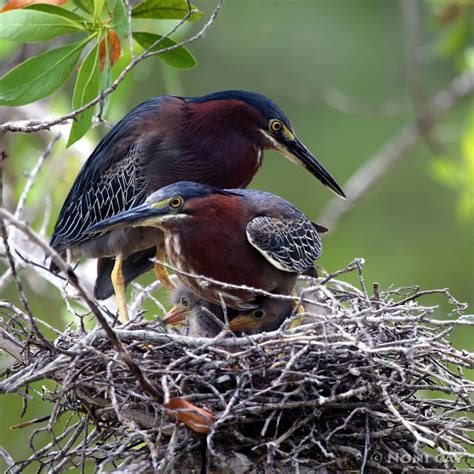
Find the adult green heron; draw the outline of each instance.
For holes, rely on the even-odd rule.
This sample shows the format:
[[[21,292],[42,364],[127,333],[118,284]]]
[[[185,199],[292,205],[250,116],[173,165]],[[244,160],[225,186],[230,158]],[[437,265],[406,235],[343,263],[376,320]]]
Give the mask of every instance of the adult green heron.
[[[180,284],[173,293],[172,300],[173,306],[163,321],[170,325],[186,324],[187,330],[187,335],[195,337],[214,337],[220,333],[224,326],[225,317],[222,306],[210,303],[200,298],[184,285]],[[230,308],[226,311],[230,330],[237,334],[255,334],[261,332],[277,330],[286,318],[291,316],[294,312],[292,300],[280,299],[263,296],[258,299],[258,307],[254,309],[241,311]]]
[[[275,294],[289,295],[293,293],[298,274],[314,271],[313,263],[322,253],[321,241],[316,228],[295,206],[272,194],[253,190],[226,190],[191,182],[179,182],[167,186],[151,194],[143,204],[94,225],[85,232],[94,233],[126,228],[157,227],[164,232],[166,251],[169,260],[177,272],[178,278],[200,298],[218,305],[224,302],[226,306],[240,310],[258,309],[258,289]]]
[[[111,129],[98,145],[81,170],[66,199],[52,235],[51,246],[63,256],[69,248],[72,257],[81,256],[99,259],[94,294],[99,299],[107,298],[115,291],[122,319],[126,319],[125,286],[136,277],[152,268],[151,258],[163,259],[163,237],[159,238],[156,230],[127,228],[95,235],[88,234],[85,230],[97,223],[139,205],[155,190],[182,180],[194,181],[222,188],[240,188],[248,185],[261,165],[264,149],[274,149],[304,168],[339,195],[345,196],[340,187],[297,137],[288,118],[272,101],[262,95],[243,91],[225,91],[195,98],[166,96],[154,98],[139,105]],[[154,265],[158,278],[168,286],[173,287],[165,270],[158,265]]]

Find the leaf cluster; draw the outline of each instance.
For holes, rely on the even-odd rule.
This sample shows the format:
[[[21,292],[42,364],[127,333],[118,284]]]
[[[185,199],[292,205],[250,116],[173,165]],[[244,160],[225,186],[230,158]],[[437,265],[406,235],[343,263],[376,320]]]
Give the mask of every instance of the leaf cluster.
[[[425,0],[431,9],[431,23],[433,28],[439,31],[439,39],[437,43],[438,52],[443,56],[453,58],[460,69],[465,71],[474,67],[473,49],[474,35],[474,29],[472,28],[474,16],[474,0]]]
[[[457,68],[463,71],[474,71],[474,0],[424,0],[431,9],[432,19],[431,26],[438,31],[437,51],[442,56],[453,60]],[[444,153],[431,163],[431,173],[438,182],[458,193],[457,211],[462,220],[468,221],[474,217],[474,188],[472,184],[474,175],[474,104],[473,102],[466,116],[464,127],[460,135],[460,148],[453,153]]]
[[[123,47],[127,47],[130,33],[135,43],[145,50],[156,51],[175,46],[176,42],[170,38],[146,31],[138,31],[137,28],[156,29],[156,20],[198,20],[203,14],[185,0],[145,0],[128,11],[125,0],[42,0],[49,3],[36,3],[37,0],[10,0],[0,12],[0,39],[23,43],[54,42],[47,45],[45,51],[24,61],[10,70],[0,78],[0,106],[18,106],[28,104],[44,98],[55,92],[77,68],[72,104],[74,111],[82,108],[101,95],[112,83],[112,67],[121,55]],[[105,107],[106,98],[104,94],[102,103],[86,109],[77,115],[70,132],[68,146],[81,138],[91,127],[93,117],[98,111],[98,107]],[[173,67],[183,69],[195,67],[196,62],[193,55],[183,45],[155,57]],[[58,6],[65,3],[70,3],[69,7]],[[128,12],[132,20],[129,25]],[[140,27],[135,23],[140,19]]]

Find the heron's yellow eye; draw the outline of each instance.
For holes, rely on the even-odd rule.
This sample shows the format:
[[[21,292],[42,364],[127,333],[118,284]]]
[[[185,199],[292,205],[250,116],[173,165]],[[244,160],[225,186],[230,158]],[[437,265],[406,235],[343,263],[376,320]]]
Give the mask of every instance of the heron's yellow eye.
[[[188,299],[186,297],[182,297],[181,300],[181,305],[185,307],[187,307],[189,303]]]
[[[257,319],[263,319],[265,316],[265,311],[261,309],[258,309],[254,311],[254,317]]]
[[[283,125],[281,121],[275,119],[270,122],[270,127],[271,131],[276,132],[280,131],[283,127]]]
[[[179,196],[176,196],[171,199],[169,203],[172,208],[176,209],[182,206],[184,202],[183,198]]]

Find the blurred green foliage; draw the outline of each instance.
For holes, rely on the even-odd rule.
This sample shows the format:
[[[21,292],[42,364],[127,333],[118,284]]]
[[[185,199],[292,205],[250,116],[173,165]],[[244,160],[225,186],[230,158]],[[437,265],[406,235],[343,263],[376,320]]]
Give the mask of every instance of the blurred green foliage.
[[[457,211],[460,219],[468,222],[474,218],[474,105],[466,116],[464,129],[460,138],[459,157],[450,156],[433,160],[432,167],[433,176],[441,183],[449,187],[458,193]]]
[[[410,83],[407,79],[403,53],[406,40],[400,4],[392,0],[260,0],[226,1],[218,20],[205,38],[190,47],[200,64],[192,70],[175,71],[167,64],[151,58],[139,64],[111,96],[106,119],[115,122],[135,105],[151,96],[169,93],[200,95],[212,91],[235,88],[258,91],[274,99],[290,117],[299,136],[327,167],[338,182],[343,183],[405,124],[415,119],[410,105]],[[328,271],[337,270],[356,257],[365,257],[367,283],[378,281],[381,287],[419,285],[424,288],[448,287],[459,300],[474,304],[474,221],[473,212],[474,166],[474,104],[462,103],[440,122],[434,132],[443,149],[443,154],[434,156],[423,143],[393,169],[379,184],[324,240],[324,253],[319,263]],[[420,2],[422,43],[420,50],[424,91],[428,98],[462,72],[473,67],[473,2],[469,0],[428,0]],[[62,203],[82,164],[77,151],[91,148],[106,131],[98,127],[92,129],[77,143],[65,152],[66,139],[59,143],[40,174],[27,203],[34,228],[41,226],[46,196],[51,196],[52,217],[50,221],[49,236]],[[314,221],[332,196],[310,176],[273,152],[266,152],[263,168],[251,186],[278,194],[294,203]],[[13,210],[29,173],[50,136],[46,133],[32,135],[8,134],[0,139],[8,154],[5,171],[5,204]],[[0,444],[17,459],[27,455],[27,438],[33,427],[11,432],[7,427],[20,422],[21,397],[10,395],[0,400]],[[33,311],[48,315],[48,321],[61,329],[71,321],[59,293],[43,282],[28,278],[28,291]],[[73,81],[69,78],[47,103],[49,117],[70,112],[70,100],[75,95]],[[123,53],[99,87],[105,88],[131,60],[123,26],[120,33]],[[50,409],[47,403],[36,400],[30,404],[25,419],[40,417]],[[347,111],[336,106],[325,92],[329,87],[343,93],[350,105]],[[452,342],[458,347],[473,349],[473,338],[467,331],[459,331]],[[17,49],[14,42],[0,40],[0,60],[7,61]],[[94,13],[90,0],[75,0],[75,5],[92,19]],[[207,0],[197,0],[196,6],[207,16],[215,4]],[[168,31],[170,23],[160,20],[150,32],[162,35]],[[445,317],[447,306],[441,299],[430,299],[430,304],[440,304],[439,317]],[[11,285],[3,297],[16,302],[15,288]],[[146,317],[151,318],[162,312],[150,303]],[[195,31],[204,20],[186,25],[186,32]],[[135,31],[147,31],[142,21],[137,19]],[[86,102],[91,95],[84,93],[76,104]],[[154,277],[148,274],[140,282],[150,282]],[[91,72],[84,82],[96,81]],[[160,292],[157,297],[166,302],[166,296]],[[69,3],[63,7],[73,10]]]
[[[120,57],[122,48],[121,39],[126,39],[128,32],[127,8],[122,0],[77,0],[73,3],[68,1],[68,8],[51,5],[40,4],[28,5],[29,0],[19,4],[15,0],[11,0],[10,10],[0,12],[0,38],[21,43],[45,42],[61,36],[81,32],[86,34],[85,39],[65,45],[30,58],[15,66],[0,78],[0,105],[15,106],[32,103],[48,96],[57,90],[71,74],[82,53],[91,46],[82,63],[76,78],[72,106],[75,111],[89,103],[111,85],[111,76],[108,70]],[[203,15],[193,7],[191,12],[187,0],[145,0],[134,7],[130,13],[133,20],[146,18],[152,20],[180,19],[194,21]],[[72,125],[67,146],[71,145],[82,137],[91,127],[93,117],[109,98],[104,97],[101,103],[82,112]],[[133,37],[143,48],[155,50],[173,47],[177,44],[170,39],[144,32],[135,32],[135,24],[132,20],[130,27],[134,33]],[[195,61],[192,55],[182,46],[157,57],[173,67],[184,69],[194,67]],[[148,21],[146,26],[153,29],[155,21]],[[62,4],[65,0],[48,0],[53,3]],[[98,75],[106,68],[101,81]],[[71,6],[80,13],[71,11]]]
[[[453,60],[458,70],[463,71],[474,70],[474,2],[470,0],[459,1],[445,0],[426,0],[431,7],[432,24],[438,35],[437,44],[437,50],[441,55]],[[465,221],[473,219],[474,215],[474,105],[470,110],[466,115],[464,127],[460,139],[460,146],[453,155],[443,156],[433,160],[432,167],[432,175],[442,184],[459,193],[457,208],[458,216]]]

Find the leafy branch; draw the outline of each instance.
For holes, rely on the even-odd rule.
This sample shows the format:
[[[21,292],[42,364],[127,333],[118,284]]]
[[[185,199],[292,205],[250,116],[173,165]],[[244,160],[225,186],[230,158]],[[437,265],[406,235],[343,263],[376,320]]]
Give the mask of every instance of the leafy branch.
[[[73,34],[86,34],[82,39],[30,58],[13,68],[0,78],[0,105],[15,106],[28,104],[49,96],[59,88],[73,72],[79,59],[83,57],[76,79],[72,103],[73,111],[56,119],[45,121],[31,121],[26,124],[8,123],[0,125],[0,131],[29,133],[47,129],[53,126],[73,119],[68,146],[81,138],[90,129],[95,113],[100,116],[108,97],[136,65],[148,57],[155,56],[172,67],[184,69],[193,67],[197,62],[185,46],[203,37],[215,20],[224,0],[219,0],[209,19],[196,34],[180,42],[176,42],[170,38],[185,22],[198,20],[203,15],[187,0],[145,0],[132,8],[121,0],[73,0],[80,14],[55,5],[38,4],[15,10],[7,10],[0,14],[0,38],[21,42],[39,42]],[[135,19],[155,27],[155,21],[166,19],[178,20],[177,24],[165,35],[136,30]],[[113,82],[111,69],[121,54],[123,41],[128,39],[131,52],[131,59]],[[145,50],[139,56],[134,55],[133,40]],[[61,4],[64,0],[55,0]]]

